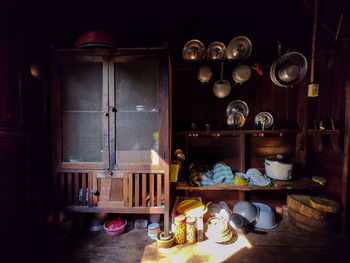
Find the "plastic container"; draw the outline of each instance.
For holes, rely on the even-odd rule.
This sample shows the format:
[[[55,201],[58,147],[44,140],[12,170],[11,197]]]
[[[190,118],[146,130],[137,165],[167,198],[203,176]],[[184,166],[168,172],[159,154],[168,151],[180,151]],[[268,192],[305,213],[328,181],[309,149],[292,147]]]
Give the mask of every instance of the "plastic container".
[[[186,219],[184,215],[180,215],[176,217],[175,218],[175,223],[174,238],[176,244],[181,244],[185,243],[186,239]]]
[[[126,224],[127,226],[127,221],[124,219],[118,218],[114,218],[116,219],[107,220],[109,221],[105,222],[104,226],[103,226],[107,234],[111,236],[116,236],[122,234],[125,230]]]
[[[179,164],[171,164],[170,167],[170,182],[177,182],[178,180],[178,174],[180,166]]]
[[[190,216],[186,218],[186,242],[192,244],[196,243],[197,241],[197,235],[196,222],[196,218]]]
[[[159,223],[153,223],[148,225],[148,235],[151,239],[156,240],[157,235],[160,231],[160,228]]]
[[[253,203],[253,205],[257,207],[259,211],[257,221],[256,219],[255,227],[263,229],[272,229],[278,226],[278,223],[277,223],[275,218],[274,211],[267,205],[260,203]]]
[[[251,203],[247,201],[241,201],[237,203],[233,206],[232,212],[240,215],[244,217],[248,222],[248,223],[252,223],[257,219],[258,215],[258,210],[257,206],[256,206]]]

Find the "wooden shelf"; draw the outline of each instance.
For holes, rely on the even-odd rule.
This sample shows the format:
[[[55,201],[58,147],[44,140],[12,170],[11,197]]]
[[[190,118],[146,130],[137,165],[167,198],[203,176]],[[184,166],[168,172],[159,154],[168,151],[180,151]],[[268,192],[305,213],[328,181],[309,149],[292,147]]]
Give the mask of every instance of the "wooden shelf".
[[[338,135],[342,133],[340,130],[321,130],[309,129],[308,132],[312,134],[319,134],[323,135],[321,134],[332,135]]]
[[[274,135],[295,134],[301,131],[298,129],[294,130],[243,130],[228,130],[208,131],[195,131],[197,130],[191,131],[177,131],[173,133],[176,135],[200,136],[227,136],[232,135],[234,136],[244,134],[250,134],[257,135],[259,134]]]
[[[245,186],[230,184],[218,184],[202,187],[190,186],[188,182],[178,182],[176,186],[176,190],[205,190],[203,191],[212,190],[228,190],[245,191],[268,190],[300,190],[317,189],[321,189],[325,187],[315,182],[310,178],[305,177],[294,181],[282,181],[274,180],[272,186],[265,187],[245,185]]]

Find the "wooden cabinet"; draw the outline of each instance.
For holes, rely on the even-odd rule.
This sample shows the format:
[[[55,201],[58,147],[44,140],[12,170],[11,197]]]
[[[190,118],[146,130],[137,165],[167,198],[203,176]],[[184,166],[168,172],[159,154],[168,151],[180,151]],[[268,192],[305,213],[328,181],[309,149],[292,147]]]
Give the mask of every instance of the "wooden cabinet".
[[[58,188],[60,205],[81,211],[132,212],[147,213],[168,213],[169,181],[169,71],[169,56],[164,48],[138,48],[139,49],[57,50],[53,52],[52,100],[53,162]],[[146,199],[151,201],[146,204]]]

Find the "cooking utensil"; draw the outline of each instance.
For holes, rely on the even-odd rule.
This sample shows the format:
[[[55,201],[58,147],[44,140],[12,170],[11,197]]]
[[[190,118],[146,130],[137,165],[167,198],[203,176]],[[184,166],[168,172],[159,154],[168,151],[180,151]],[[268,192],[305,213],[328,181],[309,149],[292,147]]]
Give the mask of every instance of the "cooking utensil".
[[[307,70],[308,65],[306,59],[304,55],[298,52],[288,52],[277,59],[273,62],[270,68],[270,77],[273,82],[277,85],[282,87],[286,87],[295,85],[301,81],[305,77]]]
[[[227,120],[227,125],[232,128],[236,128],[243,127],[244,123],[245,123],[245,119],[244,115],[240,112],[233,112],[229,114]]]
[[[284,161],[282,155],[276,155],[278,156],[266,157],[265,159],[265,163],[264,161],[265,167],[265,172],[268,177],[279,180],[290,180],[292,177],[293,164],[289,162]]]
[[[201,81],[203,83],[208,83],[211,78],[213,74],[213,73],[210,67],[204,65],[200,67],[197,73],[197,79]]]
[[[243,114],[246,119],[249,113],[249,109],[247,103],[241,100],[233,100],[228,104],[226,108],[226,111],[227,117],[230,113],[235,112],[239,112]]]
[[[268,112],[260,112],[255,116],[254,120],[256,127],[263,130],[268,129],[273,125],[274,120],[272,115]]]
[[[221,78],[214,83],[213,88],[213,92],[215,96],[219,98],[223,98],[227,96],[230,93],[231,89],[231,85],[229,81],[223,79],[224,64],[222,60],[221,65]]]
[[[221,42],[214,42],[210,44],[207,49],[207,59],[211,61],[219,61],[225,59],[226,55],[226,46]]]
[[[237,235],[244,235],[248,232],[246,219],[242,216],[240,214],[236,214],[234,213],[230,216],[229,220],[229,224],[233,230]]]
[[[234,38],[230,41],[230,42],[227,49],[227,58],[232,61],[244,61],[248,59],[250,57],[252,49],[252,45],[250,40],[245,36],[238,36]]]
[[[245,65],[239,65],[235,67],[232,72],[232,77],[235,82],[241,84],[249,79],[251,75],[251,70],[249,66]]]
[[[263,72],[259,67],[258,63],[255,63],[251,68],[257,72],[260,76],[263,75]]]
[[[183,59],[187,61],[201,61],[204,59],[205,55],[205,48],[204,44],[200,41],[196,39],[194,39],[185,43],[185,44],[182,51]]]
[[[248,222],[248,223],[252,223],[257,219],[259,210],[258,209],[258,208],[251,203],[247,201],[240,201],[234,205],[232,211],[232,212],[240,215],[245,218]]]

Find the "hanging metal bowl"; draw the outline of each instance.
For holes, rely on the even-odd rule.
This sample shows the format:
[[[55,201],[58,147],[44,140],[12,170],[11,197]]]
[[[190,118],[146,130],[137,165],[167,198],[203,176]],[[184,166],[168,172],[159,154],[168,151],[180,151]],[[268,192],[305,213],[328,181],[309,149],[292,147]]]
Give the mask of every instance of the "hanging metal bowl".
[[[200,67],[197,73],[197,79],[201,81],[203,83],[208,83],[211,78],[213,74],[213,73],[210,67],[204,65]]]
[[[207,49],[207,59],[211,61],[220,61],[226,58],[226,46],[221,42],[214,42],[210,44]]]
[[[218,98],[223,98],[229,95],[229,94],[231,90],[231,85],[229,81],[222,79],[216,81],[213,86],[213,91],[214,95]]]
[[[203,60],[205,56],[205,48],[204,44],[200,41],[196,39],[194,39],[185,43],[182,53],[183,57],[184,60],[189,61],[203,61]]]
[[[274,84],[282,87],[286,87],[295,85],[302,81],[306,74],[308,66],[307,61],[304,55],[298,52],[288,52],[277,59],[273,62],[270,68],[270,77]]]
[[[239,65],[235,67],[232,72],[232,77],[235,82],[241,84],[246,81],[251,77],[251,70],[249,66],[245,65]]]

